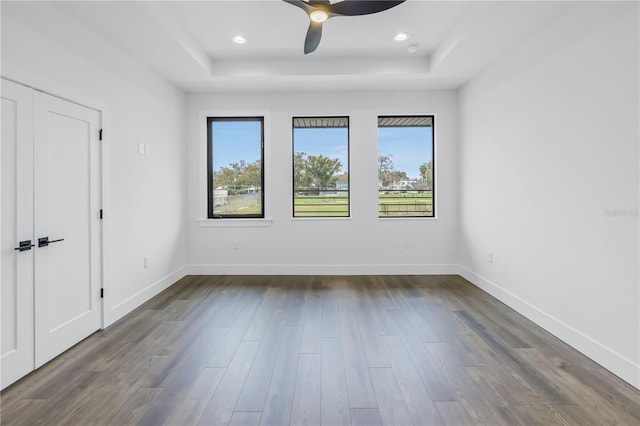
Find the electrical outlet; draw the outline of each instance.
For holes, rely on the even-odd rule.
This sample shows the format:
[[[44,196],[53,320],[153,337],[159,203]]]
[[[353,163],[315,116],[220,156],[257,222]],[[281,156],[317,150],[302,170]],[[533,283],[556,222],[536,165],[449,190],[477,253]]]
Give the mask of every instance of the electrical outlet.
[[[150,267],[149,261],[149,257],[147,256],[145,256],[144,259],[144,268],[146,269]]]
[[[411,241],[407,240],[405,240],[404,243],[404,249],[406,250],[410,250],[411,248]]]
[[[234,240],[232,246],[234,250],[239,250],[240,246],[240,242],[238,240]]]

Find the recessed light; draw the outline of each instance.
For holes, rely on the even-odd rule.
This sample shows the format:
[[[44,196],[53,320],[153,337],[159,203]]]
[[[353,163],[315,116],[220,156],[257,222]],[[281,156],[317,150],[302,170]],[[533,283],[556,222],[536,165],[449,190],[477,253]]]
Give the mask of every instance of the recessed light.
[[[315,22],[320,23],[325,22],[328,18],[328,13],[322,10],[313,10],[309,15],[310,19]]]
[[[417,45],[413,44],[409,46],[408,47],[407,49],[409,53],[415,53],[418,49]]]
[[[407,40],[409,38],[409,34],[408,33],[400,32],[401,33],[397,33],[394,37],[394,40],[399,42]]]
[[[246,39],[242,36],[239,35],[235,36],[232,39],[234,43],[238,44],[242,44],[246,43]]]

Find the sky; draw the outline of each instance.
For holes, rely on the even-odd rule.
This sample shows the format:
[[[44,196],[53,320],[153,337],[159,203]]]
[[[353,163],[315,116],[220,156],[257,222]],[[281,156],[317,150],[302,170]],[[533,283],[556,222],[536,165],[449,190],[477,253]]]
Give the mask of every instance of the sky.
[[[213,122],[214,160],[214,171],[218,171],[222,167],[226,167],[233,162],[238,162],[243,159],[247,164],[260,160],[261,123],[257,121],[217,121]]]
[[[432,139],[432,127],[387,127],[378,129],[378,155],[390,155],[393,159],[395,170],[405,171],[410,178],[420,178],[419,169],[421,164],[432,160],[432,151],[429,143]],[[241,160],[250,163],[260,159],[260,123],[243,121],[213,122],[214,152],[214,170]],[[339,159],[343,167],[342,171],[346,171],[348,163],[348,128],[330,128],[316,129],[296,128],[294,132],[294,145],[295,152],[304,152],[310,155],[322,155]]]
[[[303,152],[309,155],[322,155],[326,157],[339,159],[342,166],[340,173],[346,172],[348,167],[348,128],[296,128],[294,131],[294,152]]]
[[[419,166],[432,160],[432,151],[430,141],[432,141],[432,127],[384,127],[378,129],[378,151],[379,155],[389,155],[392,157],[394,166],[396,170],[406,172],[410,178],[420,178]]]

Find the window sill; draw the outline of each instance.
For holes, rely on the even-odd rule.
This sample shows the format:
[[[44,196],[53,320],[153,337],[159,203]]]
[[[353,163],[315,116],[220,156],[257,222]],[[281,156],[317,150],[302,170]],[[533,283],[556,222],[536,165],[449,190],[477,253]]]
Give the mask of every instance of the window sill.
[[[222,228],[241,227],[271,227],[273,222],[272,219],[247,219],[240,218],[236,219],[201,219],[197,221],[199,227],[203,228],[210,227]]]
[[[437,220],[437,216],[432,217],[424,216],[409,216],[401,217],[403,216],[398,216],[396,217],[377,217],[378,221],[383,221],[381,222],[390,221],[426,221],[424,220],[429,221]]]
[[[294,221],[347,221],[351,220],[351,217],[333,217],[327,216],[329,217],[292,217],[291,219]]]

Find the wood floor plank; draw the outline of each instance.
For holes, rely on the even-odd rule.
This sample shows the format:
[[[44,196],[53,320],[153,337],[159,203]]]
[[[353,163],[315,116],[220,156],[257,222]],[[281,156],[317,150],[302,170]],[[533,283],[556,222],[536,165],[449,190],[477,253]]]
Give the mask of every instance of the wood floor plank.
[[[228,423],[236,407],[237,401],[257,352],[259,343],[255,341],[245,341],[240,344],[234,357],[221,380],[208,404],[199,420],[198,424],[209,425],[222,425]]]
[[[278,288],[270,287],[263,297],[260,305],[248,328],[243,340],[257,341],[261,340],[265,332],[270,319],[278,303],[281,293]]]
[[[148,425],[152,426],[160,424],[171,415],[186,395],[193,383],[202,372],[206,361],[222,339],[226,331],[226,327],[204,326],[191,345],[187,346],[184,351],[177,352],[171,363],[165,367],[166,371],[162,375],[165,380],[158,380],[156,384],[162,389],[149,406],[139,421],[139,425]]]
[[[319,354],[321,350],[321,340],[322,336],[321,327],[322,322],[321,299],[317,289],[309,287],[306,292],[305,297],[305,309],[303,323],[303,332],[301,346],[301,353],[312,353]]]
[[[405,348],[419,375],[427,389],[432,401],[456,401],[457,397],[450,384],[446,379],[443,373],[434,361],[431,355],[426,349],[422,340],[415,332],[412,326],[407,326],[408,320],[404,313],[398,310],[393,310],[389,312],[395,323],[398,333],[402,340]]]
[[[381,291],[372,277],[367,277],[366,285],[361,290],[362,294],[360,294],[356,303],[356,312],[365,320],[371,322],[373,327],[379,336],[392,335],[397,335],[397,330],[392,320],[389,316],[386,309],[379,309],[378,305],[381,298]]]
[[[573,401],[569,404],[554,404],[558,406],[569,407],[573,405],[587,406],[619,424],[631,424],[640,417],[640,397],[635,400],[617,399],[613,396],[603,397],[598,389],[591,386],[585,386],[580,377],[580,372],[576,373],[569,368],[557,368],[535,349],[518,349],[518,354],[533,368],[563,395],[565,400]]]
[[[36,413],[41,411],[43,406],[47,401],[44,399],[20,399],[8,410],[3,407],[0,411],[0,424],[7,426],[20,425],[28,425],[30,418],[34,412]]]
[[[345,367],[341,339],[337,338],[322,338],[321,366],[321,424],[326,426],[349,425],[351,424],[347,386],[345,372]]]
[[[337,303],[335,298],[331,291],[326,290],[321,293],[321,335],[323,338],[328,337],[340,337],[340,329],[338,321],[337,308]]]
[[[436,342],[432,343],[425,343],[429,353],[432,355],[436,363],[445,376],[447,380],[455,390],[456,398],[462,405],[475,424],[488,425],[508,425],[513,424],[503,414],[495,403],[488,401],[482,389],[470,378],[465,370],[453,359],[448,358],[448,350],[443,349],[449,344],[445,342]]]
[[[239,412],[235,411],[232,416],[229,423],[229,426],[258,426],[260,421],[261,416],[262,412]]]
[[[351,426],[382,426],[383,422],[378,409],[350,409],[351,417],[352,421]]]
[[[513,370],[517,371],[520,376],[524,378],[528,385],[532,387],[537,393],[555,405],[571,404],[573,402],[560,393],[543,378],[540,373],[529,364],[524,361],[518,353],[510,348],[500,340],[500,338],[493,334],[488,330],[473,317],[463,310],[457,312],[474,331],[501,359],[501,360]]]
[[[356,306],[355,312],[355,316],[362,345],[366,358],[368,367],[390,367],[389,359],[388,358],[372,317],[367,310],[363,309],[359,306]]]
[[[406,350],[402,340],[399,336],[384,336],[383,339],[384,346],[391,361],[391,366],[403,398],[413,423],[417,425],[441,425],[443,422],[430,396]]]
[[[434,403],[445,425],[450,426],[470,425],[474,424],[474,421],[469,414],[463,403],[457,401],[452,402],[436,402]]]
[[[48,398],[42,398],[45,402],[40,410],[35,411],[31,411],[25,420],[25,424],[40,424],[48,422],[53,415],[59,419],[64,419],[69,416],[78,406],[78,399],[81,399],[85,389],[90,387],[92,383],[98,380],[103,373],[87,372],[82,372],[73,377],[65,386],[58,385],[58,391],[48,396]]]
[[[339,312],[340,332],[342,336],[342,346],[350,408],[378,408],[367,364],[366,356],[362,347],[358,326],[353,312]]]
[[[306,290],[304,281],[304,277],[294,276],[296,277],[292,277],[292,288],[287,288],[286,292],[291,293],[291,296],[285,309],[287,316],[287,327],[302,327],[304,322],[306,306],[305,307],[306,297]]]
[[[566,426],[570,424],[554,407],[548,407],[537,404],[526,404],[524,405],[519,405],[507,408],[517,420],[519,424],[530,425],[547,425],[551,426],[555,425],[562,426]]]
[[[274,313],[269,322],[255,358],[241,392],[236,407],[236,411],[262,411],[274,370],[285,332],[286,318],[286,314],[280,313]]]
[[[370,371],[371,378],[378,401],[378,407],[383,425],[394,426],[412,425],[414,424],[407,408],[394,374],[391,368],[371,368]]]
[[[117,410],[115,413],[112,413],[108,424],[125,425],[134,425],[145,411],[150,401],[151,401],[156,397],[160,390],[159,388],[153,388],[143,387],[138,389],[132,394],[131,398],[127,399]]]
[[[290,424],[291,418],[297,373],[297,367],[299,362],[301,337],[302,331],[302,327],[286,327],[284,335],[269,387],[260,422],[263,425],[285,425]]]
[[[184,398],[175,408],[171,414],[166,418],[165,425],[188,425],[197,423],[219,384],[225,372],[225,368],[203,368],[191,387],[188,390]]]
[[[321,421],[320,411],[321,403],[321,357],[319,353],[317,354],[300,354],[297,372],[291,417],[291,424],[305,426],[320,425]]]
[[[216,349],[211,355],[206,364],[207,367],[227,367],[230,363],[238,348],[243,338],[246,334],[250,324],[254,317],[261,303],[261,299],[256,299],[251,302],[246,304],[240,312],[235,324],[232,325],[226,333],[225,336]]]

